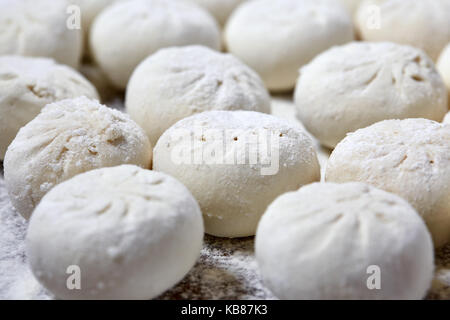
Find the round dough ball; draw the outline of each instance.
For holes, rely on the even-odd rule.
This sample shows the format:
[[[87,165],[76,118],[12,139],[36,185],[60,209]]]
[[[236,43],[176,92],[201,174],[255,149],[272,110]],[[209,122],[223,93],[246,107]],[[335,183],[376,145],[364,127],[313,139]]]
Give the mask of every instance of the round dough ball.
[[[446,88],[432,61],[422,50],[400,44],[377,42],[355,42],[342,46],[333,48],[319,55],[309,64],[301,69],[296,88],[295,97],[298,117],[309,131],[325,146],[332,148],[349,133],[377,122],[389,119],[424,118],[441,121],[448,110]]]
[[[441,53],[436,66],[444,81],[446,85],[448,91],[449,97],[449,104],[450,102],[450,42]]]
[[[251,111],[209,111],[186,118],[178,122],[164,133],[159,140],[154,150],[154,170],[165,172],[175,177],[187,186],[199,203],[203,213],[206,233],[222,237],[242,237],[254,235],[259,219],[270,202],[282,193],[296,189],[305,184],[320,180],[320,170],[316,153],[311,140],[301,128],[273,116]]]
[[[82,53],[82,34],[79,29],[69,29],[66,24],[69,17],[66,11],[69,5],[68,0],[0,0],[0,55],[15,55],[48,57],[52,58],[61,63],[74,67],[78,66]]]
[[[207,46],[219,51],[221,44],[220,32],[216,21],[207,11],[198,6],[188,2],[182,1],[152,0],[131,0],[116,3],[107,8],[99,14],[92,25],[90,37],[90,46],[95,59],[115,86],[119,89],[125,89],[131,74],[138,64],[151,54],[164,47],[198,44]]]
[[[238,7],[228,21],[225,32],[225,38],[228,50],[241,59],[260,74],[266,85],[272,91],[284,91],[292,89],[298,76],[298,69],[321,52],[335,45],[346,43],[354,39],[352,21],[350,16],[343,6],[334,0],[260,0],[247,2]]]
[[[404,44],[408,44],[424,50],[435,62],[444,47],[450,42],[450,1],[446,0],[366,0],[361,3],[356,14],[356,26],[363,40],[372,41],[390,41]]]
[[[228,18],[236,7],[246,0],[189,0],[192,2],[196,3],[206,9],[214,16],[221,26],[224,26]]]
[[[411,203],[425,220],[432,235],[436,248],[450,241],[450,127],[430,120],[420,119],[408,119],[406,120],[386,120],[350,134],[335,148],[327,164],[325,176],[326,181],[343,183],[341,182],[358,181],[368,183],[382,189],[399,195]]]
[[[95,88],[85,78],[72,68],[62,65],[57,64],[51,59],[14,56],[0,56],[0,160],[4,159],[5,153],[7,148],[14,138],[21,127],[25,125],[37,115],[45,105],[60,100],[82,96],[86,96],[93,99],[98,99],[98,94]]]
[[[315,183],[281,196],[272,203],[264,214],[258,227],[255,243],[256,258],[265,284],[281,299],[382,299],[419,299],[423,298],[431,284],[434,268],[434,252],[430,235],[423,221],[414,209],[403,199],[393,194],[359,183],[336,184],[330,183],[323,184]],[[372,289],[377,285],[376,276],[380,279],[380,289]]]
[[[203,225],[200,208],[194,198],[182,184],[170,176],[130,165],[123,165],[118,167],[98,169],[77,176],[55,187],[45,196],[37,207],[30,221],[27,237],[27,256],[34,274],[40,282],[58,298],[67,299],[149,299],[156,297],[180,281],[192,267],[198,258],[202,247]],[[67,286],[68,278],[73,271],[66,270],[80,270],[80,290],[69,290]]]
[[[28,219],[36,206],[45,194],[54,186],[78,174],[94,169],[114,166],[122,164],[134,164],[146,168],[150,167],[152,155],[151,145],[143,130],[126,115],[116,110],[111,109],[85,97],[63,100],[47,105],[36,118],[22,128],[7,150],[4,162],[5,181],[12,204],[21,215]]]
[[[126,103],[127,111],[130,115],[147,133],[152,144],[155,144],[164,131],[178,121],[193,114],[211,110],[246,110],[270,113],[270,97],[260,77],[251,69],[231,55],[217,52],[202,46],[190,46],[162,49],[142,62],[134,72],[127,88]]]

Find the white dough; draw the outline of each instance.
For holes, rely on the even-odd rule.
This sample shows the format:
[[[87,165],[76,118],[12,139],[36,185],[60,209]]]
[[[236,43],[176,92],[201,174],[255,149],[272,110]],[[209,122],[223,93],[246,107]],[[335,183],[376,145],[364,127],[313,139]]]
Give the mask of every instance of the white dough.
[[[211,110],[246,110],[270,113],[270,97],[259,76],[247,66],[231,55],[217,52],[205,47],[197,46],[187,46],[162,49],[142,62],[134,72],[127,87],[126,104],[127,111],[133,119],[144,128],[148,135],[152,144],[155,145],[162,133],[179,120],[193,114]]]
[[[444,81],[446,85],[449,96],[449,107],[450,105],[450,42],[444,49],[441,53],[437,63],[436,66]]]
[[[330,183],[322,184],[316,183],[304,187],[297,191],[284,194],[276,199],[265,212],[258,227],[255,243],[256,257],[264,282],[275,295],[282,299],[381,299],[420,299],[424,297],[431,284],[434,268],[433,257],[434,253],[431,238],[423,221],[414,209],[403,199],[393,194],[359,183],[336,184]],[[376,278],[379,274],[380,289],[368,289],[377,285]]]
[[[221,26],[224,26],[228,18],[236,7],[242,3],[248,0],[189,0],[189,1],[196,3],[206,9],[214,16]]]
[[[17,55],[43,57],[50,57],[61,63],[74,67],[78,66],[82,53],[82,34],[79,29],[69,29],[66,24],[69,17],[66,11],[70,3],[66,0],[0,0],[0,55]]]
[[[94,99],[98,99],[98,95],[96,89],[82,76],[78,72],[67,66],[57,64],[51,59],[16,56],[0,56],[0,160],[3,160],[7,148],[21,128],[35,117],[45,105],[60,100],[82,96],[86,96]]]
[[[249,111],[209,111],[186,118],[178,122],[164,133],[159,140],[154,150],[153,170],[169,173],[187,186],[199,203],[203,213],[205,224],[205,230],[208,234],[224,237],[241,237],[254,235],[259,219],[270,202],[282,193],[296,189],[305,184],[320,180],[320,169],[315,150],[311,140],[303,130],[286,121],[267,114]],[[260,151],[267,147],[268,152]],[[181,153],[184,159],[179,159]]]
[[[151,0],[131,0],[116,3],[108,7],[98,15],[92,26],[90,36],[90,46],[95,59],[115,86],[120,89],[125,89],[128,81],[133,71],[139,63],[159,49],[172,46],[180,46],[194,44],[204,45],[216,50],[220,50],[221,42],[219,28],[214,18],[204,9],[194,4],[183,1]]]
[[[226,44],[229,52],[235,55],[260,74],[266,85],[272,91],[284,91],[292,89],[298,76],[298,69],[321,52],[335,45],[341,44],[354,40],[352,18],[342,5],[334,0],[257,0],[243,3],[233,14],[228,21],[225,32]]]
[[[423,217],[433,237],[435,246],[439,247],[450,241],[450,127],[430,120],[420,119],[408,119],[404,120],[386,120],[350,134],[335,147],[327,164],[325,176],[326,181],[339,183],[354,181],[364,182],[387,191],[392,192],[406,199]]]
[[[390,41],[413,46],[423,49],[435,62],[444,47],[450,42],[450,1],[446,0],[366,0],[361,3],[356,14],[356,23],[359,33],[363,40],[372,41]]]
[[[67,299],[148,299],[156,297],[180,281],[192,267],[200,254],[203,236],[203,225],[200,208],[195,200],[186,188],[171,176],[129,165],[123,165],[118,167],[98,169],[77,176],[57,186],[46,195],[36,209],[30,221],[27,237],[27,255],[33,272],[39,281],[58,298]],[[78,266],[80,271],[80,290],[69,290],[66,285],[69,277],[74,271],[65,273],[69,266]]]
[[[309,131],[325,146],[332,148],[349,133],[377,122],[389,119],[426,118],[441,122],[448,109],[446,87],[430,58],[421,50],[408,46],[385,42],[354,42],[343,46],[332,48],[316,57],[311,63],[301,69],[295,95],[298,117]]]
[[[134,164],[146,168],[150,167],[152,155],[151,145],[143,130],[126,115],[116,110],[111,109],[85,97],[63,100],[47,105],[36,118],[22,128],[7,150],[4,162],[5,181],[12,204],[21,215],[28,219],[43,196],[54,186],[78,174],[94,169],[114,166],[122,164]]]

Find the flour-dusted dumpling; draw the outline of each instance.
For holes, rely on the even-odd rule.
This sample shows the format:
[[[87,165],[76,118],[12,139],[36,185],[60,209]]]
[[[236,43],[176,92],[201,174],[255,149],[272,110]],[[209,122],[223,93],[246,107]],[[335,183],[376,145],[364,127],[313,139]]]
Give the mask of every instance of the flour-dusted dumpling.
[[[86,96],[93,99],[98,99],[98,95],[96,89],[82,76],[76,71],[69,67],[63,65],[57,64],[51,59],[16,56],[0,56],[0,160],[3,160],[7,148],[21,128],[35,117],[45,105],[60,100],[82,96]]]
[[[0,0],[0,55],[15,55],[49,57],[61,63],[74,67],[78,66],[82,53],[82,34],[78,28],[68,28],[69,15],[66,13],[70,3],[66,0]]]
[[[228,50],[259,73],[267,86],[272,91],[284,91],[292,89],[298,76],[298,69],[321,52],[333,46],[351,41],[354,37],[351,17],[342,5],[335,0],[258,0],[246,2],[238,7],[228,21],[225,32],[225,39]]]
[[[185,1],[149,0],[131,0],[118,2],[108,7],[98,15],[92,26],[90,36],[90,45],[94,58],[117,88],[124,90],[133,71],[140,62],[161,48],[195,44],[204,45],[216,50],[220,50],[221,40],[218,24],[212,16],[204,9],[194,4]]]
[[[58,298],[68,299],[149,299],[157,296],[180,281],[192,267],[199,256],[202,247],[203,225],[200,208],[190,192],[179,182],[170,176],[130,165],[123,165],[116,167],[93,170],[79,175],[56,186],[45,196],[37,207],[30,221],[27,237],[27,256],[34,274],[40,282]],[[78,274],[79,282],[75,279]]]
[[[211,110],[246,110],[270,113],[270,97],[260,77],[251,69],[231,55],[217,52],[202,46],[188,46],[163,49],[148,58],[138,66],[131,78],[127,88],[126,103],[127,111],[134,120],[144,128],[148,135],[153,146],[163,132],[179,120],[193,114]]]
[[[449,97],[449,104],[450,102],[450,42],[441,53],[436,66],[444,81],[446,85],[448,91]]]
[[[450,42],[450,1],[445,0],[366,0],[361,3],[356,14],[356,20],[357,28],[363,40],[372,41],[390,41],[403,44],[407,44],[423,49],[435,62],[444,47]]]
[[[423,221],[411,205],[403,199],[395,195],[361,183],[334,184],[330,183],[322,184],[316,183],[304,187],[297,191],[287,193],[277,198],[268,208],[262,218],[257,231],[255,243],[256,257],[264,282],[275,295],[282,299],[422,299],[431,285],[434,268],[433,258],[434,252],[430,235]]]
[[[7,150],[4,162],[5,181],[12,204],[21,215],[28,219],[43,196],[54,186],[78,174],[94,169],[115,166],[123,164],[133,164],[146,168],[150,167],[152,155],[151,145],[144,131],[126,115],[116,110],[111,109],[85,97],[63,100],[47,105],[37,117],[22,128]]]
[[[203,213],[206,233],[224,237],[241,237],[254,235],[259,219],[270,202],[282,193],[296,189],[305,184],[320,180],[320,168],[312,141],[304,131],[286,121],[267,114],[249,111],[208,111],[184,119],[178,122],[164,133],[159,140],[154,150],[153,170],[169,173],[187,186],[199,203]]]
[[[206,9],[215,17],[219,24],[223,26],[226,22],[228,18],[236,7],[246,0],[188,0],[195,3],[196,3]]]
[[[343,46],[333,48],[319,55],[309,64],[301,69],[296,89],[295,98],[298,117],[309,131],[325,146],[332,148],[349,133],[377,122],[389,119],[426,118],[441,122],[448,109],[446,87],[432,61],[422,50],[399,44],[379,42],[374,43],[354,42]]]
[[[412,204],[425,220],[432,235],[436,248],[450,241],[450,126],[441,124],[434,121],[422,119],[407,119],[405,120],[386,120],[350,134],[336,146],[327,164],[325,177],[326,181],[339,183],[354,181],[365,182],[387,191],[392,192],[402,197]]]

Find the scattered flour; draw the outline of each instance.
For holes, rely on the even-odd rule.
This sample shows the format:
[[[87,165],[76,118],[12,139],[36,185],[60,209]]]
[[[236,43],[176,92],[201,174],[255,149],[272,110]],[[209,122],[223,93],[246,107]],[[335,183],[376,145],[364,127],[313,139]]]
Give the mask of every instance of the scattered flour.
[[[206,236],[204,246],[199,261],[186,277],[176,286],[162,295],[158,299],[276,299],[261,282],[254,255],[253,246],[253,237],[240,239],[224,239]],[[54,299],[35,279],[27,265],[24,242],[27,223],[19,214],[14,211],[8,198],[3,179],[3,167],[0,161],[0,299]],[[436,273],[432,288],[428,295],[427,299],[450,299],[450,244],[437,251],[436,257]],[[272,103],[273,114],[280,117],[294,119],[294,106],[288,98],[281,96],[275,98]],[[319,153],[319,160],[323,167],[329,151],[322,149]],[[123,109],[120,100],[116,99],[113,104],[117,109]]]
[[[26,222],[19,214],[15,212],[9,200],[5,187],[3,176],[3,166],[1,166],[2,172],[0,179],[0,299],[49,299],[50,295],[44,290],[34,278],[26,262],[25,249],[25,244],[24,240],[27,226]]]

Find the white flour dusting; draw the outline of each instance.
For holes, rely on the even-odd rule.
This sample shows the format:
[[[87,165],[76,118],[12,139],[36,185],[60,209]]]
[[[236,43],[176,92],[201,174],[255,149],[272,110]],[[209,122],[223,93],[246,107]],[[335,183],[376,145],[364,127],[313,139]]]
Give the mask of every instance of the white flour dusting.
[[[159,297],[159,299],[275,299],[269,290],[265,288],[260,278],[253,250],[253,238],[233,239],[222,239],[209,236],[205,236],[205,243],[199,260],[195,266],[179,284]],[[54,299],[36,280],[27,266],[24,241],[27,223],[19,214],[14,211],[8,198],[3,179],[3,168],[0,164],[0,299]],[[450,244],[437,252],[436,259],[437,268],[433,286],[428,295],[428,299],[450,299]],[[273,114],[285,118],[293,119],[293,105],[288,99],[278,98],[273,101]],[[319,159],[323,167],[327,157],[327,150],[319,150]],[[120,109],[120,103],[114,102],[116,108]]]
[[[26,262],[24,237],[25,238],[27,223],[19,214],[14,211],[10,202],[6,191],[2,174],[0,177],[0,299],[48,299],[49,295],[45,291],[34,278]]]

